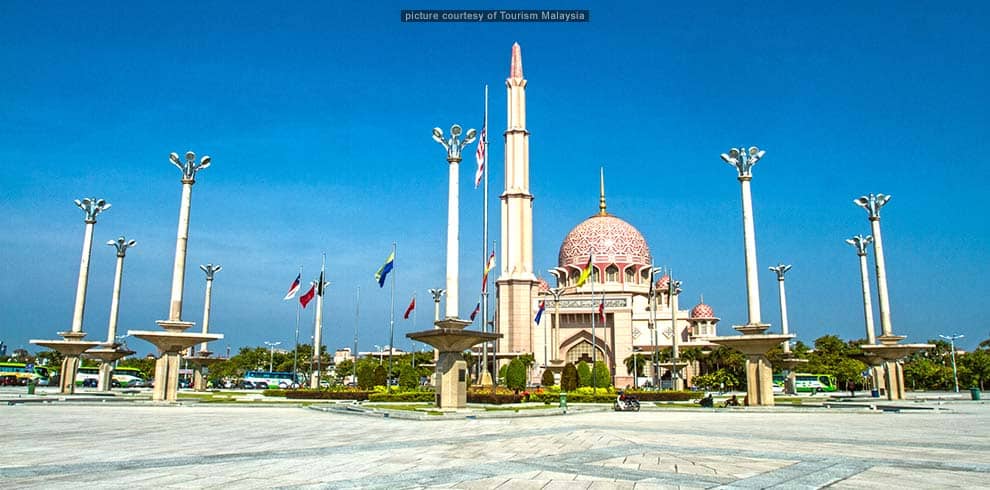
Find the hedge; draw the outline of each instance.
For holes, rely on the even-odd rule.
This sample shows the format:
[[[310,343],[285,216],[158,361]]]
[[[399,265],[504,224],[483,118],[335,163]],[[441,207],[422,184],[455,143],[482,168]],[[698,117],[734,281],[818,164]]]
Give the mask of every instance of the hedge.
[[[308,390],[302,389],[300,390],[288,390],[283,392],[286,399],[325,399],[348,400],[368,400],[370,391],[341,391],[319,390]],[[269,391],[282,391],[280,390],[267,390]],[[269,396],[267,391],[263,394]]]
[[[379,392],[371,393],[367,399],[372,402],[435,402],[435,393],[431,391],[406,391],[404,392],[381,393]]]
[[[649,391],[627,390],[626,394],[635,396],[641,401],[688,401],[694,399],[699,399],[703,397],[705,393],[690,391]]]
[[[522,401],[524,395],[511,393],[492,393],[489,391],[469,391],[467,395],[467,401],[470,403],[489,404],[493,404],[497,405],[502,404],[518,403]]]

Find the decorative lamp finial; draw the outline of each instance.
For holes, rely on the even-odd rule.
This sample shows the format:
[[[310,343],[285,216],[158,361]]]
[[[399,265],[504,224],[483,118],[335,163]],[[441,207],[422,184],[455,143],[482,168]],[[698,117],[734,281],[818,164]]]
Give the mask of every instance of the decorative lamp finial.
[[[608,214],[606,210],[605,186],[604,183],[604,167],[600,167],[600,196],[599,209],[600,207],[599,216],[607,216]]]

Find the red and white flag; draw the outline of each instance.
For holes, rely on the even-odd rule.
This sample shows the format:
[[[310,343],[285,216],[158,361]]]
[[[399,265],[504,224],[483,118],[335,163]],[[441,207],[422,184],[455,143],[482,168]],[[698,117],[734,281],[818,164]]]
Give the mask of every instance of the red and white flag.
[[[487,149],[487,131],[486,126],[483,126],[479,139],[476,152],[477,168],[475,178],[475,189],[479,186],[484,173],[484,167]]]
[[[416,307],[416,303],[415,296],[414,296],[411,301],[405,312],[403,317],[404,319],[408,319],[410,315]]]
[[[283,299],[285,301],[292,299],[296,295],[300,288],[301,272],[295,279],[291,285],[287,293]]]
[[[304,309],[305,309],[310,301],[315,297],[316,293],[316,286],[317,285],[313,284],[308,292],[299,297],[299,301]]]
[[[484,270],[483,275],[482,293],[485,293],[487,289],[488,277],[489,273],[495,266],[495,251],[493,250],[490,255],[487,262]]]
[[[471,314],[469,319],[473,322],[479,312],[480,308],[480,303],[477,303],[475,308]]]
[[[605,305],[604,301],[605,301],[604,295],[603,294],[601,302],[599,306],[599,318],[602,325],[606,324]]]

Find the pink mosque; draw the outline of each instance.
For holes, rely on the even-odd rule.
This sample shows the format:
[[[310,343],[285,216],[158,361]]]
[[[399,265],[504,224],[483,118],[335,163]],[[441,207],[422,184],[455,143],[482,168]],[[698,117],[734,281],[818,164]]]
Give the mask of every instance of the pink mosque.
[[[521,354],[532,354],[536,361],[531,376],[537,381],[545,368],[557,372],[568,362],[601,360],[609,367],[615,387],[634,385],[633,376],[623,361],[638,352],[649,358],[651,351],[672,348],[675,335],[681,348],[712,346],[704,339],[715,336],[718,320],[711,306],[702,301],[689,310],[679,310],[678,295],[668,295],[669,276],[664,275],[651,287],[653,260],[648,242],[634,226],[607,211],[603,177],[598,212],[577,225],[566,235],[559,249],[558,264],[551,272],[556,283],[553,289],[544,279],[536,277],[533,267],[532,196],[529,191],[528,132],[525,125],[525,87],[520,46],[515,43],[507,86],[508,122],[505,134],[505,188],[500,197],[502,242],[500,273],[497,282],[496,331],[503,336],[498,342],[497,355],[500,365]],[[592,267],[591,279],[577,287],[578,278],[591,257]],[[682,372],[688,385],[696,367],[689,364]],[[546,305],[539,325],[533,321],[541,301]],[[653,379],[650,365],[644,371],[646,379]],[[604,305],[604,323],[598,313],[602,301]],[[660,378],[669,378],[669,374],[661,367]]]

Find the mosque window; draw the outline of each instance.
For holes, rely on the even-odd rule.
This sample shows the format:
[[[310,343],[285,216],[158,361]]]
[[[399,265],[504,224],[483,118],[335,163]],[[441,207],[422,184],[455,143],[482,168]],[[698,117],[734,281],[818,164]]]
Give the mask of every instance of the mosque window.
[[[606,269],[606,280],[609,282],[618,282],[618,268],[614,265],[609,265]]]
[[[625,270],[625,282],[630,284],[634,282],[636,277],[635,273],[631,267],[630,267]]]
[[[584,361],[590,365],[593,360],[592,352],[593,350],[591,343],[587,341],[582,341],[569,350],[566,357],[567,361],[574,364]],[[604,353],[598,348],[599,354],[597,357],[598,360],[604,360]]]
[[[598,267],[593,267],[592,270],[592,278],[594,282],[600,283],[601,279]]]
[[[579,277],[579,272],[577,271],[572,271],[569,276],[569,281],[567,282],[571,284],[576,283]]]

